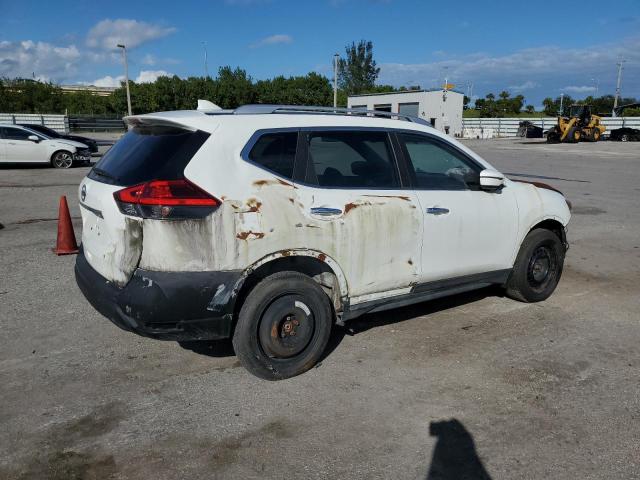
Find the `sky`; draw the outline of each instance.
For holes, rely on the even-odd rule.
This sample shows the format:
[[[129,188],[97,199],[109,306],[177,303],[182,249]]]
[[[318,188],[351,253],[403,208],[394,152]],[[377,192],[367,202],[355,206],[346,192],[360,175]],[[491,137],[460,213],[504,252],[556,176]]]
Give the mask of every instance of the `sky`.
[[[184,77],[205,75],[204,54],[206,47],[209,72],[213,77],[221,65],[244,68],[254,79],[306,74],[312,70],[332,78],[332,58],[335,53],[344,54],[345,45],[364,39],[373,41],[374,56],[381,70],[378,83],[429,88],[442,84],[445,77],[459,90],[477,97],[504,90],[525,96],[525,101],[538,107],[544,97],[567,94],[575,98],[614,93],[618,61],[625,59],[621,95],[640,97],[640,0],[557,2],[485,0],[434,1],[430,0],[213,0],[197,2],[168,0],[142,1],[0,1],[0,76],[35,78],[62,84],[118,85],[123,75],[122,57],[115,44],[124,43],[128,46],[130,78],[138,82],[152,81],[164,73]]]

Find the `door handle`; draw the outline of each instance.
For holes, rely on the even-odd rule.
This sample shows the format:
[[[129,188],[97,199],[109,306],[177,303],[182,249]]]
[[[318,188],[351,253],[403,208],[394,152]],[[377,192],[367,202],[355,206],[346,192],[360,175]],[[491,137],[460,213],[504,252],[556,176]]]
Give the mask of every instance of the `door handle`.
[[[430,207],[426,209],[426,213],[428,214],[435,215],[442,215],[447,214],[451,211],[450,210],[446,208],[436,207]]]
[[[337,216],[341,214],[342,214],[342,210],[340,209],[324,207],[315,207],[310,209],[311,214],[321,216]]]

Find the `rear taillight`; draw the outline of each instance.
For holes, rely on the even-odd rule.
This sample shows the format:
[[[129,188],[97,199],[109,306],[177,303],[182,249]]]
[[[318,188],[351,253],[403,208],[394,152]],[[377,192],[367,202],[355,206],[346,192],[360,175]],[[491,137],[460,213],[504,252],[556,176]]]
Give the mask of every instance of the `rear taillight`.
[[[220,201],[187,180],[183,179],[180,180],[154,180],[120,190],[114,193],[114,197],[119,208],[123,214],[145,218],[164,219],[202,218],[208,215],[220,205]]]

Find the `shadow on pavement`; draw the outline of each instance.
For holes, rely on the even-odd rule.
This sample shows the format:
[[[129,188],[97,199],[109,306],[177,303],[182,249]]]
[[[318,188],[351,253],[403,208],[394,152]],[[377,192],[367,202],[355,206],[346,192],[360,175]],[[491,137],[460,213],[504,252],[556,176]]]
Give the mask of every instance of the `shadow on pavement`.
[[[430,435],[438,438],[433,451],[432,460],[425,480],[492,480],[478,456],[472,436],[462,423],[455,419],[430,423]]]
[[[347,323],[344,327],[335,325],[327,346],[319,362],[327,358],[341,343],[345,335],[353,336],[376,327],[398,323],[418,317],[428,315],[474,302],[490,296],[502,296],[502,290],[497,287],[488,287],[477,290],[387,311],[364,315]],[[214,357],[226,357],[235,355],[232,344],[231,339],[213,341],[178,342],[181,347],[199,354]]]

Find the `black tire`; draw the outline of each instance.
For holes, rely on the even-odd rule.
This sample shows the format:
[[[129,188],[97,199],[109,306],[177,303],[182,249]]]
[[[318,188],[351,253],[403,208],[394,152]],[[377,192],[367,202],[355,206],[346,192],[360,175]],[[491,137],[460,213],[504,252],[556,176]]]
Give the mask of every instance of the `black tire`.
[[[574,127],[569,131],[569,132],[565,140],[569,143],[578,143],[581,139],[581,132],[578,128]]]
[[[72,167],[73,163],[73,153],[66,151],[62,150],[54,153],[51,158],[51,164],[54,168],[63,169],[67,169]]]
[[[593,142],[597,142],[599,141],[601,137],[601,133],[599,129],[595,128],[592,134],[592,140]]]
[[[525,237],[518,254],[512,271],[506,285],[506,293],[510,298],[524,302],[537,302],[545,300],[553,293],[560,279],[562,273],[565,253],[565,248],[560,238],[550,230],[544,229],[534,229]]]
[[[623,134],[622,136],[621,134],[620,140],[621,142],[625,142],[629,141],[629,135],[625,134]]]
[[[288,271],[273,274],[258,283],[248,295],[241,308],[233,338],[233,345],[237,356],[244,367],[255,376],[268,380],[281,380],[301,374],[313,367],[323,354],[330,336],[333,320],[333,310],[328,296],[316,282],[304,274]]]

